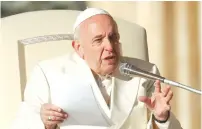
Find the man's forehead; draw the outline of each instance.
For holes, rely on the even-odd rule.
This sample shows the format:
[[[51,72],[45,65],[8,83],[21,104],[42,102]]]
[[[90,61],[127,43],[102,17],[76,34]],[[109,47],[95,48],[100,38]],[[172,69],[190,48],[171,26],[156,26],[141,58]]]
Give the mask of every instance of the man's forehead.
[[[83,33],[86,33],[87,31],[96,35],[98,34],[100,35],[104,33],[109,33],[107,32],[112,33],[114,31],[116,26],[115,27],[115,23],[114,21],[110,16],[104,15],[97,15],[95,16],[94,16],[88,19],[82,23],[81,23],[80,27],[80,31],[81,29]]]
[[[107,15],[101,14],[99,15],[93,16],[87,19],[80,24],[80,26],[84,24],[86,25],[93,24],[97,24],[104,23],[113,25],[114,23],[114,22],[113,18]]]

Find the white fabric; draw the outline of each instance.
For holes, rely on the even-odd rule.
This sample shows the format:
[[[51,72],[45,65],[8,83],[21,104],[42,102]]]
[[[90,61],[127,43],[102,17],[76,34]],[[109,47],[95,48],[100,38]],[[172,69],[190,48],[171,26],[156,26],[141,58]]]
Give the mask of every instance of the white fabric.
[[[112,86],[112,78],[111,77],[109,78],[100,79],[100,78],[97,79],[98,85],[104,97],[106,97],[106,100],[108,100],[108,98],[111,94]]]
[[[101,14],[109,15],[110,17],[110,14],[106,11],[102,9],[96,8],[87,8],[87,9],[80,13],[76,20],[76,21],[73,27],[73,32],[75,32],[75,30],[82,22],[91,17],[96,15]]]
[[[105,89],[108,96],[112,95],[111,94],[112,86],[112,79],[111,78],[109,79],[104,79],[102,82],[103,85]]]
[[[55,87],[61,84],[61,79],[69,75],[75,76],[83,73],[84,76],[89,79],[90,83],[89,83],[92,88],[92,92],[95,94],[95,98],[100,106],[100,110],[103,116],[108,116],[109,108],[107,112],[105,108],[107,106],[95,80],[90,69],[84,63],[80,63],[83,61],[75,54],[71,54],[66,56],[55,59],[53,59],[39,63],[32,75],[31,80],[29,79],[25,92],[25,102],[27,106],[23,108],[26,108],[30,110],[24,110],[27,112],[20,112],[16,125],[14,125],[12,129],[28,129],[44,129],[44,126],[40,118],[40,112],[39,114],[41,104],[46,103],[51,103],[52,100],[51,95],[52,94],[51,87]],[[106,121],[112,126],[106,129],[153,129],[150,121],[147,124],[147,110],[144,104],[138,101],[137,97],[144,95],[148,95],[152,92],[153,86],[153,82],[137,77],[131,78],[133,79],[123,78],[121,75],[117,74],[112,81],[113,84],[111,102],[111,117],[110,119],[106,117]],[[157,68],[154,65],[147,62],[136,59],[126,59],[127,62],[140,67],[144,65],[144,69],[150,72],[157,74],[158,72]],[[179,129],[181,128],[179,123],[172,114],[169,120],[166,124],[158,124],[159,129]],[[61,129],[72,129],[71,126],[67,126]],[[77,125],[78,129],[82,129],[87,126],[78,126]],[[68,85],[68,82],[61,85]],[[28,113],[30,115],[25,115]],[[107,127],[103,127],[103,129]]]
[[[108,117],[111,118],[111,100],[110,102],[111,97],[111,93],[113,85],[111,76],[110,78],[103,78],[105,79],[98,78],[97,80],[100,91],[102,94],[102,95],[105,100],[105,101],[109,108],[109,112]]]

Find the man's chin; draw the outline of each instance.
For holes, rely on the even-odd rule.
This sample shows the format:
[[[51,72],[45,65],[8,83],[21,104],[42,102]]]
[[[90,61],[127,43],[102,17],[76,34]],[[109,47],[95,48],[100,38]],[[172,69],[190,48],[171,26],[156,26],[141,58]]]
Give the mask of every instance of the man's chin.
[[[118,65],[113,65],[109,66],[102,71],[104,71],[103,74],[109,75],[113,73],[115,70],[117,66]]]

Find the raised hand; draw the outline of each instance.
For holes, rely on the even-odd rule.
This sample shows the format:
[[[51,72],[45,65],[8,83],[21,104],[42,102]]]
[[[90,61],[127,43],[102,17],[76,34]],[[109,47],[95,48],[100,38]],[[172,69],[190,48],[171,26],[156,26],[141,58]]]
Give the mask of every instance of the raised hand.
[[[171,91],[170,86],[166,86],[165,88],[161,89],[160,83],[161,82],[157,80],[155,83],[155,89],[154,93],[153,93],[151,98],[144,96],[140,96],[139,99],[140,101],[145,103],[148,109],[149,107],[150,111],[152,111],[156,119],[160,121],[164,121],[168,119],[169,115],[169,112],[171,109],[170,103],[169,103],[173,96],[173,92]]]

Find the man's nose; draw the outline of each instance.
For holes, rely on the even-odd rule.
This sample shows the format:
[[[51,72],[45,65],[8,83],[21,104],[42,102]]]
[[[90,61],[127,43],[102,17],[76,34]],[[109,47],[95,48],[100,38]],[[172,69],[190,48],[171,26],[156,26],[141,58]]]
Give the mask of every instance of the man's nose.
[[[112,52],[114,48],[113,49],[114,46],[112,42],[108,39],[106,39],[105,42],[105,47],[104,45],[105,49],[106,50]]]

